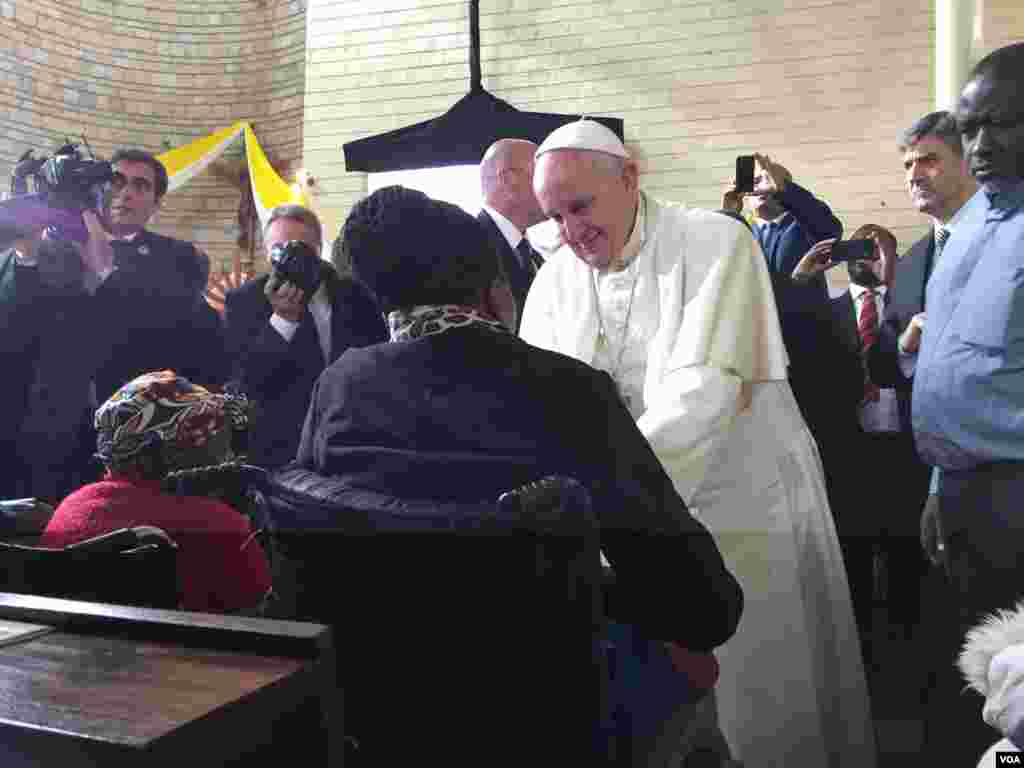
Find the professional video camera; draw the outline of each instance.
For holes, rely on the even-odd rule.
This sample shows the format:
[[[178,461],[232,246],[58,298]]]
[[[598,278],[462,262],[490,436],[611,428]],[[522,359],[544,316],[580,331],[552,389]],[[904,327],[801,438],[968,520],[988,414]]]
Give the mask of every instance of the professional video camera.
[[[46,229],[51,239],[67,239],[84,243],[89,237],[80,213],[87,208],[102,212],[107,185],[114,177],[111,163],[91,157],[84,159],[76,144],[66,143],[50,157],[35,158],[31,149],[21,156],[12,173],[9,199],[0,203],[0,241],[7,241]],[[33,182],[31,191],[28,181]]]

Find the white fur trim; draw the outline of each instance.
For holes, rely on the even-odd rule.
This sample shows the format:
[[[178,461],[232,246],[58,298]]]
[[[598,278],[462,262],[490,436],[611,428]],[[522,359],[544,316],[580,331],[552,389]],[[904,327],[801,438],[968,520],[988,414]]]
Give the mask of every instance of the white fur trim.
[[[989,672],[992,658],[1009,646],[1024,643],[1024,601],[1011,610],[1001,610],[987,617],[976,627],[968,632],[958,663],[959,668],[969,685],[984,696],[988,696],[990,688]]]

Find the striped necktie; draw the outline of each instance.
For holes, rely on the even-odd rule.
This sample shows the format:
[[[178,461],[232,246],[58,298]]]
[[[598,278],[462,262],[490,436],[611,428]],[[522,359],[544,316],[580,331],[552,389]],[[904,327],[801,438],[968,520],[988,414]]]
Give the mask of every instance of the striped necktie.
[[[880,398],[879,387],[871,381],[867,370],[866,361],[869,350],[878,341],[879,331],[879,318],[874,289],[866,289],[861,296],[861,308],[858,323],[858,330],[861,341],[861,349],[862,357],[865,362],[865,382],[863,398],[863,402],[878,402]]]
[[[933,260],[933,264],[937,262],[945,245],[951,233],[946,228],[940,227],[935,233],[935,250]]]

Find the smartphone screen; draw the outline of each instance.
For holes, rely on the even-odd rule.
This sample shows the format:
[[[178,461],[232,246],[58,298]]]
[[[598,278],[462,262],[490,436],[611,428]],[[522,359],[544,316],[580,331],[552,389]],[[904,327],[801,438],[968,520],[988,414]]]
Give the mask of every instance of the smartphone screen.
[[[735,184],[737,192],[745,193],[749,193],[753,191],[754,183],[754,157],[752,156],[737,156],[735,163]]]
[[[833,244],[831,250],[830,258],[832,262],[867,260],[876,260],[876,256],[873,241],[868,239],[858,239],[854,240],[838,241]]]

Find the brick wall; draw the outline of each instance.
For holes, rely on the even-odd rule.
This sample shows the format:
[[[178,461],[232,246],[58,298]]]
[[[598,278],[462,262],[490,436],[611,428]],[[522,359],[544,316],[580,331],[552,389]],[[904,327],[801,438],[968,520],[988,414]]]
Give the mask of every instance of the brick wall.
[[[1024,5],[1018,0],[977,0],[979,15],[975,26],[972,50],[972,58],[975,63],[995,49],[1013,43],[1024,42]]]
[[[287,172],[294,173],[301,161],[305,34],[305,0],[133,0],[0,0],[0,176],[5,184],[13,161],[28,147],[50,152],[67,136],[77,139],[83,132],[98,156],[108,157],[116,147],[134,146],[158,153],[241,120],[251,121],[265,150]],[[152,226],[162,233],[197,241],[222,268],[229,266],[236,253],[238,189],[228,180],[207,172],[182,190],[167,197]],[[235,163],[224,162],[225,173],[240,160],[237,150]]]
[[[731,177],[735,155],[762,150],[787,165],[798,180],[830,203],[850,231],[869,221],[891,228],[905,248],[926,230],[925,220],[908,205],[895,143],[901,130],[932,108],[934,17],[932,0],[858,0],[842,3],[813,0],[627,0],[613,4],[596,0],[481,0],[480,17],[484,87],[522,109],[616,115],[624,118],[627,143],[642,164],[644,186],[656,195],[693,205],[719,207],[722,182]],[[345,141],[399,127],[442,113],[468,90],[468,2],[436,0],[309,0],[303,162],[319,179],[318,205],[332,232],[365,189],[364,175],[345,172],[341,146]]]

